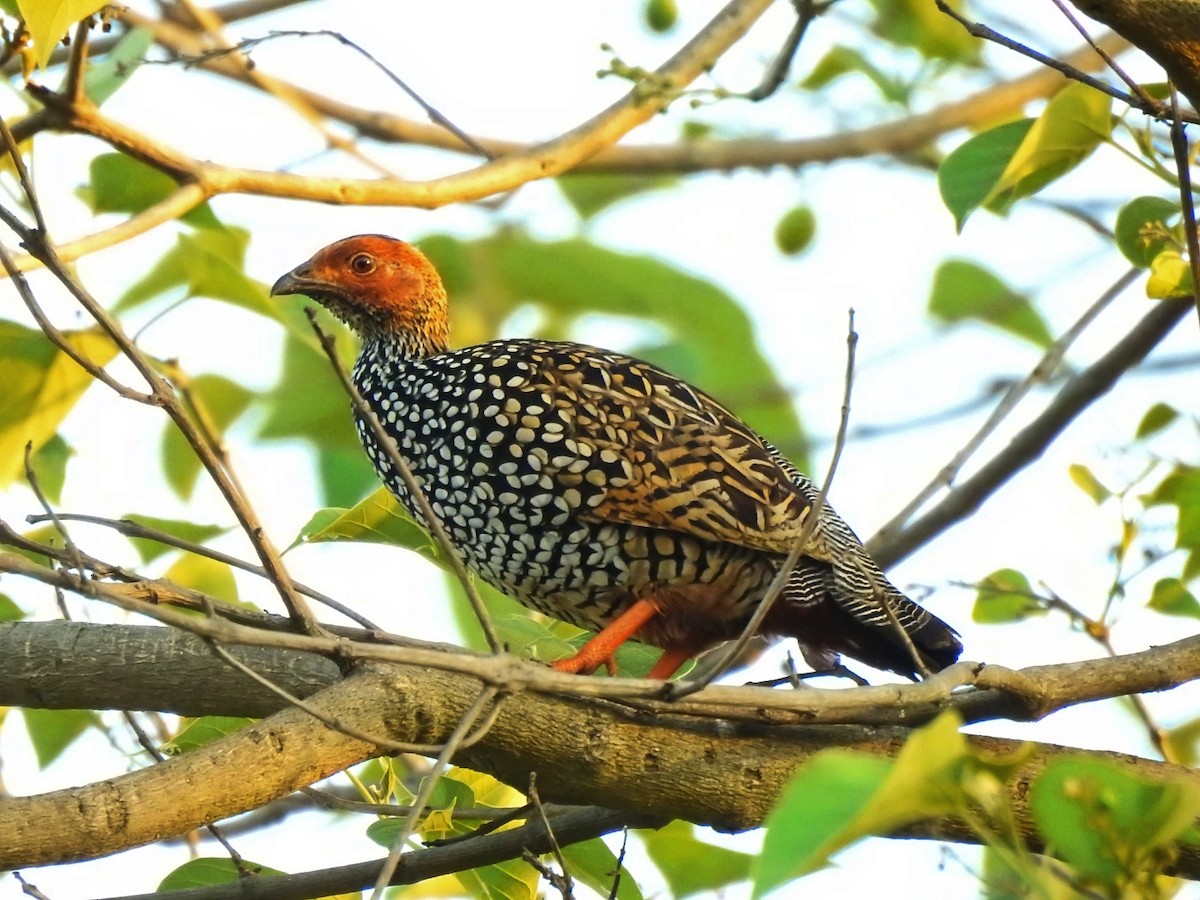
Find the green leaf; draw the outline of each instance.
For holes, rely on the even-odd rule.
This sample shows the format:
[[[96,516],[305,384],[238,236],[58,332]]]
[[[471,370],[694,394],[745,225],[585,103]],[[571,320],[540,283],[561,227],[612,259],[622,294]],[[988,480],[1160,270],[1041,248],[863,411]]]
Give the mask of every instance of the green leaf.
[[[0,489],[23,476],[25,445],[31,442],[35,453],[53,439],[60,424],[92,382],[93,378],[66,354],[58,350],[41,332],[10,321],[0,321],[0,369],[4,374],[4,390],[0,392]],[[111,339],[94,329],[64,332],[65,341],[79,354],[97,366],[104,366],[116,355],[116,348]]]
[[[74,24],[98,11],[105,5],[106,0],[17,0],[17,6],[25,23],[33,45],[37,65],[42,69],[46,67],[55,48]]]
[[[1143,416],[1138,425],[1135,435],[1135,440],[1141,440],[1156,434],[1170,425],[1179,417],[1179,411],[1167,403],[1158,402],[1151,406]]]
[[[600,896],[617,900],[642,900],[643,895],[636,881],[627,869],[619,863],[615,854],[599,837],[590,840],[576,843],[560,848],[567,870],[574,879],[590,888]]]
[[[163,172],[120,152],[97,155],[89,164],[89,184],[75,192],[95,213],[138,213],[167,198],[178,189],[178,184]],[[180,220],[198,227],[220,229],[224,228],[206,202],[182,215]],[[117,308],[133,304],[127,301],[122,301]]]
[[[969,215],[984,205],[1015,154],[1033,127],[1034,119],[1025,119],[1002,124],[973,136],[947,155],[939,167],[937,175],[939,191],[944,203],[955,219],[957,231],[961,232]]]
[[[1142,196],[1130,201],[1118,213],[1114,229],[1116,243],[1121,252],[1134,265],[1144,268],[1149,267],[1158,254],[1169,248],[1179,249],[1181,243],[1174,227],[1167,222],[1180,216],[1179,202],[1153,196]]]
[[[884,39],[900,46],[913,48],[929,59],[945,60],[966,65],[977,64],[981,46],[960,24],[938,10],[935,5],[921,0],[871,0],[876,12],[876,20],[871,24],[872,31]],[[950,0],[949,5],[959,11],[963,5],[957,0]]]
[[[126,290],[115,305],[118,312],[128,310],[175,290],[184,289],[186,298],[201,296],[231,303],[280,321],[283,304],[270,301],[267,286],[248,277],[244,271],[244,255],[251,235],[243,229],[230,227],[178,235],[175,247],[168,251],[150,271]]]
[[[209,558],[186,552],[164,574],[164,578],[182,586],[211,595],[212,597],[232,603],[238,602],[238,593],[232,570],[229,565]]]
[[[1182,765],[1189,766],[1195,766],[1199,756],[1197,751],[1200,747],[1200,717],[1193,717],[1166,731],[1166,741],[1172,752],[1170,758]]]
[[[808,247],[815,236],[816,224],[815,215],[810,207],[801,205],[793,208],[784,215],[776,225],[775,234],[776,245],[783,254],[789,256],[798,255]]]
[[[1112,496],[1112,492],[1105,487],[1086,465],[1079,464],[1071,464],[1068,470],[1069,475],[1073,482],[1097,504],[1101,504]]]
[[[446,564],[437,545],[428,533],[415,521],[386,488],[381,487],[350,509],[330,508],[319,510],[302,529],[290,549],[302,544],[335,541],[352,541],[387,544],[412,550],[445,569]]]
[[[26,614],[10,597],[4,594],[0,594],[0,622],[7,621],[18,621],[25,618]]]
[[[1024,138],[983,203],[993,208],[1006,209],[1016,200],[1033,194],[1083,161],[1102,143],[1110,139],[1112,130],[1112,97],[1083,83],[1071,82],[1052,98]]]
[[[959,260],[948,260],[939,267],[935,274],[928,309],[933,316],[948,324],[954,324],[975,319],[1027,340],[1042,348],[1048,347],[1054,340],[1044,321],[1026,296],[1011,289],[994,274],[973,263]]]
[[[255,396],[250,390],[224,376],[213,374],[202,374],[189,381],[185,395],[193,416],[203,424],[204,430],[218,438],[222,438],[228,429],[245,411]],[[182,500],[189,500],[203,466],[195,451],[174,422],[168,422],[163,433],[161,456],[164,474],[169,485]]]
[[[518,612],[492,618],[499,639],[512,654],[521,658],[547,663],[566,658],[576,653],[579,646],[563,633],[562,623],[549,624],[546,619],[532,617],[526,612]],[[579,630],[567,625],[573,634],[577,634]]]
[[[1200,604],[1179,578],[1170,577],[1158,580],[1154,585],[1148,606],[1158,612],[1169,615],[1189,617],[1200,619]]]
[[[991,761],[972,755],[961,732],[961,718],[951,710],[911,735],[893,762],[863,753],[840,750],[822,751],[800,769],[784,789],[775,808],[768,814],[762,852],[755,873],[753,895],[756,899],[783,883],[824,866],[832,854],[869,835],[883,835],[922,819],[957,814],[967,805],[969,795],[962,785],[976,783],[985,772],[994,784],[999,774],[1010,772],[1015,760]]]
[[[25,708],[21,712],[40,768],[44,769],[53,762],[81,735],[91,727],[101,727],[101,721],[94,711],[86,710],[72,710]]]
[[[85,94],[96,106],[100,106],[115,93],[144,62],[146,53],[153,44],[153,34],[149,29],[135,28],[128,31],[108,53],[98,60],[91,60],[84,74]]]
[[[1165,478],[1146,501],[1147,506],[1166,504],[1176,505],[1178,512],[1176,527],[1176,548],[1189,549],[1200,547],[1200,470],[1181,466]]]
[[[507,631],[517,645],[525,644],[531,655],[549,651],[556,644],[548,639],[542,645],[538,623],[552,623],[540,627],[561,638],[568,640],[580,631],[571,626],[538,616],[526,607],[479,579],[474,579],[473,584],[493,622],[502,633],[501,640],[506,640],[502,632]],[[444,576],[451,617],[457,626],[465,646],[486,651],[488,646],[477,617],[458,578],[448,571]],[[535,626],[526,631],[517,624],[517,620],[533,621]],[[554,655],[534,657],[545,660],[560,658],[569,654]]]
[[[179,755],[199,748],[241,730],[257,721],[253,718],[233,716],[214,716],[195,717],[171,740],[162,746],[163,753],[169,756]]]
[[[1147,281],[1146,290],[1147,297],[1151,299],[1169,299],[1185,297],[1191,297],[1193,293],[1193,283],[1190,265],[1176,249],[1164,249],[1155,256],[1150,264],[1150,275]]]
[[[801,83],[802,87],[812,90],[818,90],[847,74],[860,73],[872,82],[886,100],[906,105],[912,93],[908,85],[884,72],[869,61],[865,55],[856,49],[843,45],[835,45],[821,58]]]
[[[980,582],[977,597],[972,610],[972,619],[977,622],[991,624],[1016,622],[1037,615],[1044,615],[1047,609],[1037,598],[1026,576],[1020,572],[1012,569],[1001,569],[990,574]]]
[[[1029,808],[1036,825],[1046,840],[1050,851],[1064,859],[1085,878],[1116,887],[1135,873],[1145,874],[1152,866],[1160,870],[1168,857],[1160,851],[1174,843],[1191,825],[1200,810],[1200,787],[1183,780],[1146,781],[1116,763],[1090,758],[1068,758],[1052,761],[1032,785]]]
[[[195,523],[189,521],[162,518],[137,514],[127,514],[123,519],[148,527],[153,528],[192,543],[202,544],[211,538],[229,531],[228,527]],[[129,537],[130,542],[134,547],[143,563],[148,563],[174,549],[169,545],[145,538]]]
[[[520,806],[524,801],[523,795],[489,775],[455,767],[438,780],[429,802],[431,810],[419,827],[419,835],[427,841],[461,835],[474,830],[476,823],[460,821],[452,813],[457,808],[476,806]],[[536,870],[519,858],[502,863],[454,873],[456,878],[473,898],[514,898],[518,900],[535,900],[540,876]],[[378,845],[389,848],[393,845],[403,825],[403,817],[387,817],[371,824],[367,830],[368,837]]]
[[[892,761],[853,751],[827,750],[819,753],[796,773],[782,791],[776,805],[767,818],[762,851],[754,867],[753,897],[757,898],[788,881],[819,868],[832,853],[847,844],[840,839],[849,824],[867,805],[886,780],[893,766]]]
[[[613,173],[573,173],[559,176],[555,181],[566,199],[582,219],[589,219],[615,203],[640,194],[673,186],[680,182],[675,176]]]
[[[732,884],[746,880],[750,877],[754,856],[698,840],[695,835],[695,826],[687,822],[677,820],[657,830],[645,829],[637,832],[646,847],[649,856],[666,880],[670,896],[679,900],[703,892],[719,893]]]
[[[278,384],[260,400],[266,411],[259,437],[269,440],[302,438],[317,447],[319,474],[323,491],[323,502],[330,506],[349,507],[379,483],[354,429],[349,400],[333,372],[323,351],[312,340],[312,331],[308,331],[309,340],[301,340],[290,330],[283,351],[283,369]],[[337,337],[342,363],[353,361],[353,340],[345,327],[324,313],[320,318],[323,328]],[[278,305],[302,313],[302,306],[281,301]]]
[[[230,883],[238,880],[244,877],[243,872],[264,877],[279,876],[287,873],[242,859],[241,871],[233,860],[227,857],[220,858],[200,858],[189,860],[168,874],[158,885],[157,892],[163,893]]]
[[[61,492],[65,481],[66,465],[69,458],[75,455],[74,451],[59,434],[55,434],[31,456],[31,466],[41,490],[53,504],[59,504],[61,500]]]

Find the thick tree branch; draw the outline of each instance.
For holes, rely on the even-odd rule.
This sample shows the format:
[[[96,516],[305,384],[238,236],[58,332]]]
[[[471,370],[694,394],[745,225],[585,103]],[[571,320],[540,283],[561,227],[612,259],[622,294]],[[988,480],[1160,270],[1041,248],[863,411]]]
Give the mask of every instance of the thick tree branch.
[[[907,739],[907,729],[851,726],[778,726],[750,729],[689,730],[673,719],[637,715],[577,699],[519,693],[506,698],[486,736],[458,754],[457,762],[493,774],[510,784],[525,784],[535,771],[541,795],[552,802],[605,806],[629,813],[678,818],[735,830],[758,826],[790,773],[822,749],[838,746],[893,757]],[[0,832],[8,836],[0,851],[0,867],[19,867],[90,858],[154,841],[255,807],[377,753],[377,748],[330,728],[291,707],[215,743],[157,765],[95,785],[0,802]],[[372,666],[312,697],[312,704],[360,732],[384,735],[399,742],[438,743],[446,739],[479,692],[477,678],[415,666]],[[1031,834],[1024,804],[1029,782],[1052,759],[1079,751],[1038,744],[1009,786],[1017,821]],[[1097,754],[1125,762],[1149,777],[1176,777],[1200,783],[1200,774],[1182,768],[1113,754]],[[973,736],[974,746],[995,754],[1014,754],[1020,742]],[[962,823],[949,822],[930,827],[927,833],[956,840],[972,839]],[[1200,850],[1181,848],[1180,872],[1200,875]]]

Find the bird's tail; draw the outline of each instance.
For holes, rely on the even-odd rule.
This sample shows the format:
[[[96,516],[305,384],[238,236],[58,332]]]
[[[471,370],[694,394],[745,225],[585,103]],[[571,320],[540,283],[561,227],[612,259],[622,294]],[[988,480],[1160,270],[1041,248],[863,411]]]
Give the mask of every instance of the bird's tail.
[[[817,672],[837,669],[843,654],[876,668],[891,671],[914,680],[927,672],[937,672],[956,662],[963,648],[954,629],[904,595],[879,574],[877,586],[863,585],[861,572],[856,571],[847,576],[843,562],[831,564],[804,559],[791,575],[786,588],[769,613],[765,631],[796,638],[807,663]]]
[[[836,668],[843,653],[870,665],[915,679],[927,672],[937,672],[957,662],[963,647],[955,630],[902,593],[887,579],[854,532],[830,506],[824,502],[811,538],[818,558],[802,557],[783,592],[771,609],[763,631],[796,638],[807,661],[816,671]],[[775,458],[810,504],[816,505],[820,490],[785,457],[774,450]]]
[[[906,596],[889,581],[850,528],[827,504],[814,537],[822,546],[822,556],[831,562],[803,558],[792,574],[784,592],[770,612],[767,630],[796,637],[807,662],[817,670],[836,668],[843,653],[870,665],[915,679],[927,672],[937,672],[956,662],[963,648],[955,630]]]

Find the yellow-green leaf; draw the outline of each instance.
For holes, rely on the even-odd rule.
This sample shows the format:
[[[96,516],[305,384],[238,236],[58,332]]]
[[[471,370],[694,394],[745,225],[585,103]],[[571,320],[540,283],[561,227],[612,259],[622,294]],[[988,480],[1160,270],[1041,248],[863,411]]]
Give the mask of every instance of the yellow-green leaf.
[[[6,487],[23,474],[25,445],[31,442],[35,453],[54,437],[60,424],[93,379],[83,368],[56,347],[39,331],[8,321],[0,321],[0,371],[4,371],[4,390],[0,392],[0,487]],[[116,348],[109,337],[94,329],[63,333],[67,342],[76,352],[96,365],[103,366],[115,356]]]
[[[226,564],[191,553],[186,553],[166,571],[165,578],[182,586],[205,593],[224,601],[236,603],[238,599],[237,588],[231,568]]]
[[[1192,296],[1193,290],[1192,275],[1190,265],[1177,250],[1168,248],[1160,252],[1150,263],[1150,274],[1146,286],[1147,297],[1151,299],[1167,299]]]
[[[106,5],[107,0],[17,0],[17,5],[32,40],[37,65],[44,69],[58,43],[75,23],[93,14]]]
[[[1079,83],[1070,83],[1052,98],[1041,115],[1036,119],[983,204],[999,203],[1007,205],[1002,198],[1009,197],[1009,202],[1032,193],[1075,166],[1094,151],[1099,144],[1109,138],[1112,128],[1111,97],[1089,86]]]
[[[230,883],[245,877],[247,874],[262,877],[280,876],[287,873],[243,859],[239,860],[241,868],[233,859],[225,858],[198,858],[189,860],[171,872],[159,883],[158,892],[170,892]]]
[[[289,549],[303,543],[335,541],[354,541],[389,544],[404,547],[415,551],[441,566],[446,567],[436,544],[390,493],[386,488],[381,487],[350,509],[330,508],[319,510],[303,528]]]
[[[1112,496],[1112,492],[1103,485],[1087,466],[1080,464],[1071,464],[1068,469],[1069,475],[1073,482],[1090,497],[1098,505]]]
[[[258,720],[252,718],[233,716],[202,716],[190,720],[178,734],[161,748],[166,755],[175,756],[198,748],[236,732]]]

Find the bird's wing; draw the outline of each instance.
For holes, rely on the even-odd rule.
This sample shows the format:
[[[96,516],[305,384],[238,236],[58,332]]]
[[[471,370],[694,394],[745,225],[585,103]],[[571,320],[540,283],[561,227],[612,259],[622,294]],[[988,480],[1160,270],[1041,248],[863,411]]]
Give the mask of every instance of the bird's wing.
[[[649,526],[778,553],[787,553],[800,535],[812,502],[793,482],[775,450],[752,429],[701,391],[649,364],[623,355],[572,345],[558,345],[551,364],[542,369],[543,386],[550,386],[551,404],[569,408],[569,436],[597,456],[619,463],[619,475],[604,480],[600,498],[580,515],[598,521]],[[822,541],[817,540],[805,554],[824,560]]]

